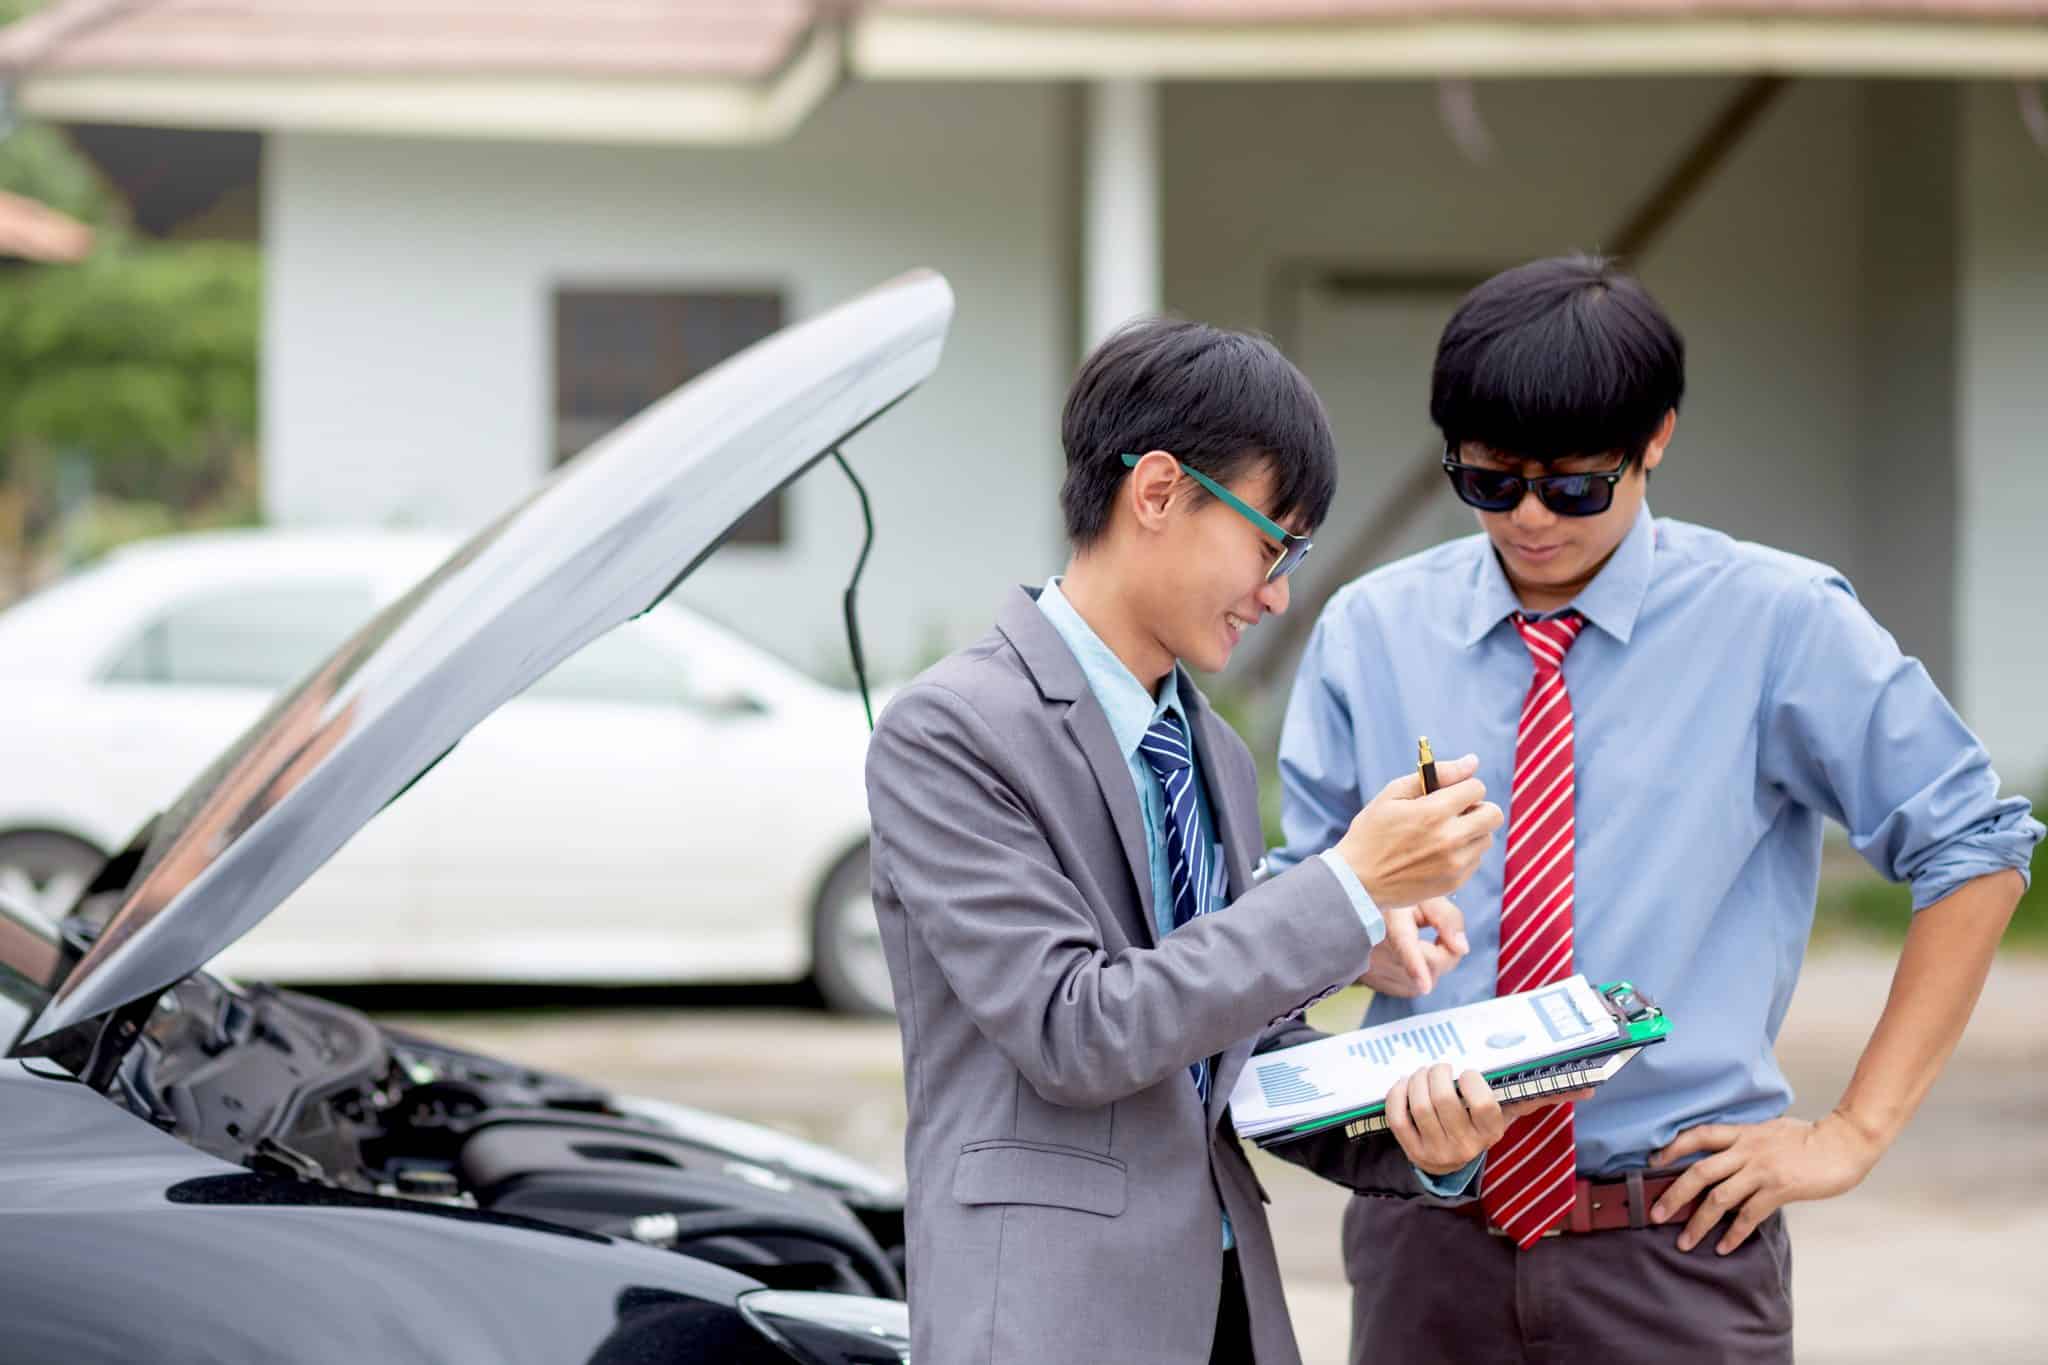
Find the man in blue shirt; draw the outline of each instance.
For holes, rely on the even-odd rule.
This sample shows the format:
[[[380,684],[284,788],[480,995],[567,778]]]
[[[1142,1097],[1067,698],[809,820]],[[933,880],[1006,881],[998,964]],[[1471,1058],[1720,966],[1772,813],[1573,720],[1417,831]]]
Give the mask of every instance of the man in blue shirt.
[[[1372,1024],[1570,975],[1631,980],[1666,1007],[1676,1028],[1587,1102],[1517,1124],[1486,1154],[1464,1199],[1369,1187],[1346,1208],[1344,1246],[1354,1292],[1353,1361],[1545,1361],[1618,1344],[1654,1361],[1790,1360],[1789,1249],[1781,1206],[1841,1194],[1861,1181],[1907,1122],[1962,1034],[2043,832],[2023,799],[2003,797],[1986,753],[1933,684],[1826,565],[1650,514],[1646,487],[1671,445],[1684,381],[1680,334],[1641,286],[1596,258],[1541,260],[1499,275],[1466,297],[1442,333],[1430,401],[1455,493],[1476,510],[1481,532],[1369,573],[1326,604],[1300,666],[1280,747],[1287,846],[1271,860],[1282,870],[1329,843],[1369,791],[1411,765],[1416,734],[1483,755],[1481,780],[1507,797],[1508,827],[1462,893],[1470,960],[1451,946],[1431,948],[1437,985],[1425,1001],[1389,975],[1367,1016]],[[1812,925],[1825,820],[1833,819],[1881,874],[1912,883],[1914,916],[1889,1000],[1846,1093],[1817,1123],[1785,1116],[1791,1093],[1772,1053]]]

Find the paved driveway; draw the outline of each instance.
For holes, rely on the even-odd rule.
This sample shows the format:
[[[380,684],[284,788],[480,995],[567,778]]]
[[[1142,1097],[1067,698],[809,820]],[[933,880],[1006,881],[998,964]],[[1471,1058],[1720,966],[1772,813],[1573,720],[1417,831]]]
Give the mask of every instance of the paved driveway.
[[[2048,1241],[2048,961],[2018,958],[1999,963],[1969,1035],[1911,1128],[1864,1185],[1841,1200],[1792,1208],[1799,1356],[1808,1365],[1931,1361],[2010,1362],[2048,1360],[2048,1297],[2038,1270]],[[847,1021],[808,1011],[720,1007],[404,1016],[411,1027],[623,1088],[750,1117],[829,1143],[900,1177],[903,1110],[895,1026]],[[1811,962],[1781,1039],[1780,1056],[1802,1097],[1794,1112],[1815,1116],[1838,1095],[1886,995],[1891,960],[1875,953],[1845,950]],[[1344,1361],[1348,1296],[1336,1250],[1341,1201],[1332,1188],[1283,1163],[1260,1157],[1300,1340],[1309,1365]]]

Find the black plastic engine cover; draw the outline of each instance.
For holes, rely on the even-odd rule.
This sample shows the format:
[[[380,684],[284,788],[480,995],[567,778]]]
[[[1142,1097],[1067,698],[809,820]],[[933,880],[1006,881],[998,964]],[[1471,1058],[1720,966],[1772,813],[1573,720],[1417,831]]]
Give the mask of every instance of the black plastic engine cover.
[[[483,1207],[577,1228],[614,1231],[626,1220],[645,1214],[727,1211],[784,1217],[794,1225],[823,1223],[887,1259],[862,1222],[839,1199],[772,1170],[601,1116],[567,1119],[551,1116],[489,1120],[471,1132],[458,1153],[458,1170]],[[776,1287],[872,1292],[842,1251],[795,1230],[789,1235],[763,1233],[706,1239],[684,1248],[692,1255],[741,1270]]]

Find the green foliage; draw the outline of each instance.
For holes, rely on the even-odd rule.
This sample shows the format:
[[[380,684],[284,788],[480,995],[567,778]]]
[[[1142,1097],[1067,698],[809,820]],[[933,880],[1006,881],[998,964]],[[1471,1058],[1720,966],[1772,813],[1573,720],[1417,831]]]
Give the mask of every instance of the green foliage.
[[[119,226],[119,201],[109,193],[87,161],[77,153],[57,129],[27,121],[7,130],[0,140],[0,190],[28,197],[95,227]],[[0,0],[0,25],[8,24],[43,6],[43,0]]]
[[[93,489],[112,498],[161,502],[181,512],[199,512],[221,499],[245,498],[253,483],[261,288],[260,260],[254,247],[222,242],[120,245],[76,266],[19,269],[0,276],[0,479],[22,491],[30,508],[27,531],[46,530],[57,496],[60,466],[67,457],[87,463]]]
[[[1910,887],[1861,876],[1824,881],[1816,908],[1815,939],[1821,942],[1844,939],[1872,940],[1892,944],[1902,942],[1912,917]],[[2022,898],[2004,938],[2003,947],[2009,950],[2048,951],[2048,888],[2037,878]]]

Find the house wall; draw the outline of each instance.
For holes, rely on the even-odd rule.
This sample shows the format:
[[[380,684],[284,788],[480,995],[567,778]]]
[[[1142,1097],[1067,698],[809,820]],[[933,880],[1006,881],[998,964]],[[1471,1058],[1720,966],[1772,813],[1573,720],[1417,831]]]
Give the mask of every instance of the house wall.
[[[2008,85],[1806,80],[1791,85],[1637,267],[1687,337],[1689,386],[1675,443],[1651,490],[1654,509],[1814,557],[1839,567],[1906,651],[1922,658],[2017,782],[2048,776],[2048,535],[2048,157],[2027,141]],[[1603,246],[1735,90],[1734,80],[1481,82],[1475,96],[1493,151],[1476,165],[1453,146],[1432,85],[1311,83],[1173,85],[1165,103],[1166,299],[1176,311],[1273,332],[1302,362],[1331,407],[1346,462],[1338,510],[1302,577],[1296,599],[1313,610],[1341,580],[1342,551],[1429,448],[1428,370],[1436,333],[1467,279],[1537,256]],[[1432,488],[1430,504],[1382,559],[1470,530],[1447,488]]]
[[[932,266],[951,278],[959,308],[943,365],[926,387],[847,448],[875,500],[879,539],[862,588],[863,629],[873,668],[901,673],[943,643],[980,633],[1003,586],[1056,568],[1057,411],[1071,363],[1072,117],[1068,93],[1043,86],[842,89],[785,144],[731,149],[606,148],[279,135],[267,147],[264,420],[267,513],[276,521],[476,525],[525,492],[545,471],[552,430],[551,292],[556,286],[779,287],[796,319],[913,266]],[[791,489],[783,546],[726,546],[681,589],[684,596],[808,668],[846,672],[838,596],[861,543],[857,502],[836,469],[826,466]]]
[[[1964,715],[1977,727],[2009,781],[2048,781],[2048,521],[2048,152],[2032,144],[2023,128],[2011,84],[1967,86],[1961,105],[1961,306],[1958,332],[1960,501],[1957,631]]]
[[[1722,80],[1483,82],[1476,87],[1478,107],[1493,144],[1489,162],[1475,165],[1452,145],[1430,83],[1174,86],[1166,104],[1167,299],[1174,308],[1217,321],[1272,330],[1286,343],[1318,329],[1334,303],[1290,304],[1289,276],[1478,277],[1537,256],[1603,247],[1739,85]],[[1698,521],[1826,560],[1856,579],[1869,563],[1858,467],[1863,208],[1860,186],[1865,97],[1855,82],[1802,82],[1788,89],[1638,268],[1688,339],[1688,386],[1676,439],[1650,493],[1657,514]],[[1378,326],[1360,325],[1378,374],[1359,375],[1350,356],[1302,352],[1303,362],[1331,403],[1346,464],[1338,509],[1301,584],[1311,606],[1335,586],[1342,547],[1420,458],[1429,439],[1428,374],[1436,334],[1459,292],[1446,284],[1415,297],[1381,294]],[[1469,516],[1439,483],[1430,509],[1395,554],[1472,528]],[[1383,395],[1378,414],[1356,412],[1351,389]],[[1925,632],[1926,621],[1892,620],[1902,638]]]

